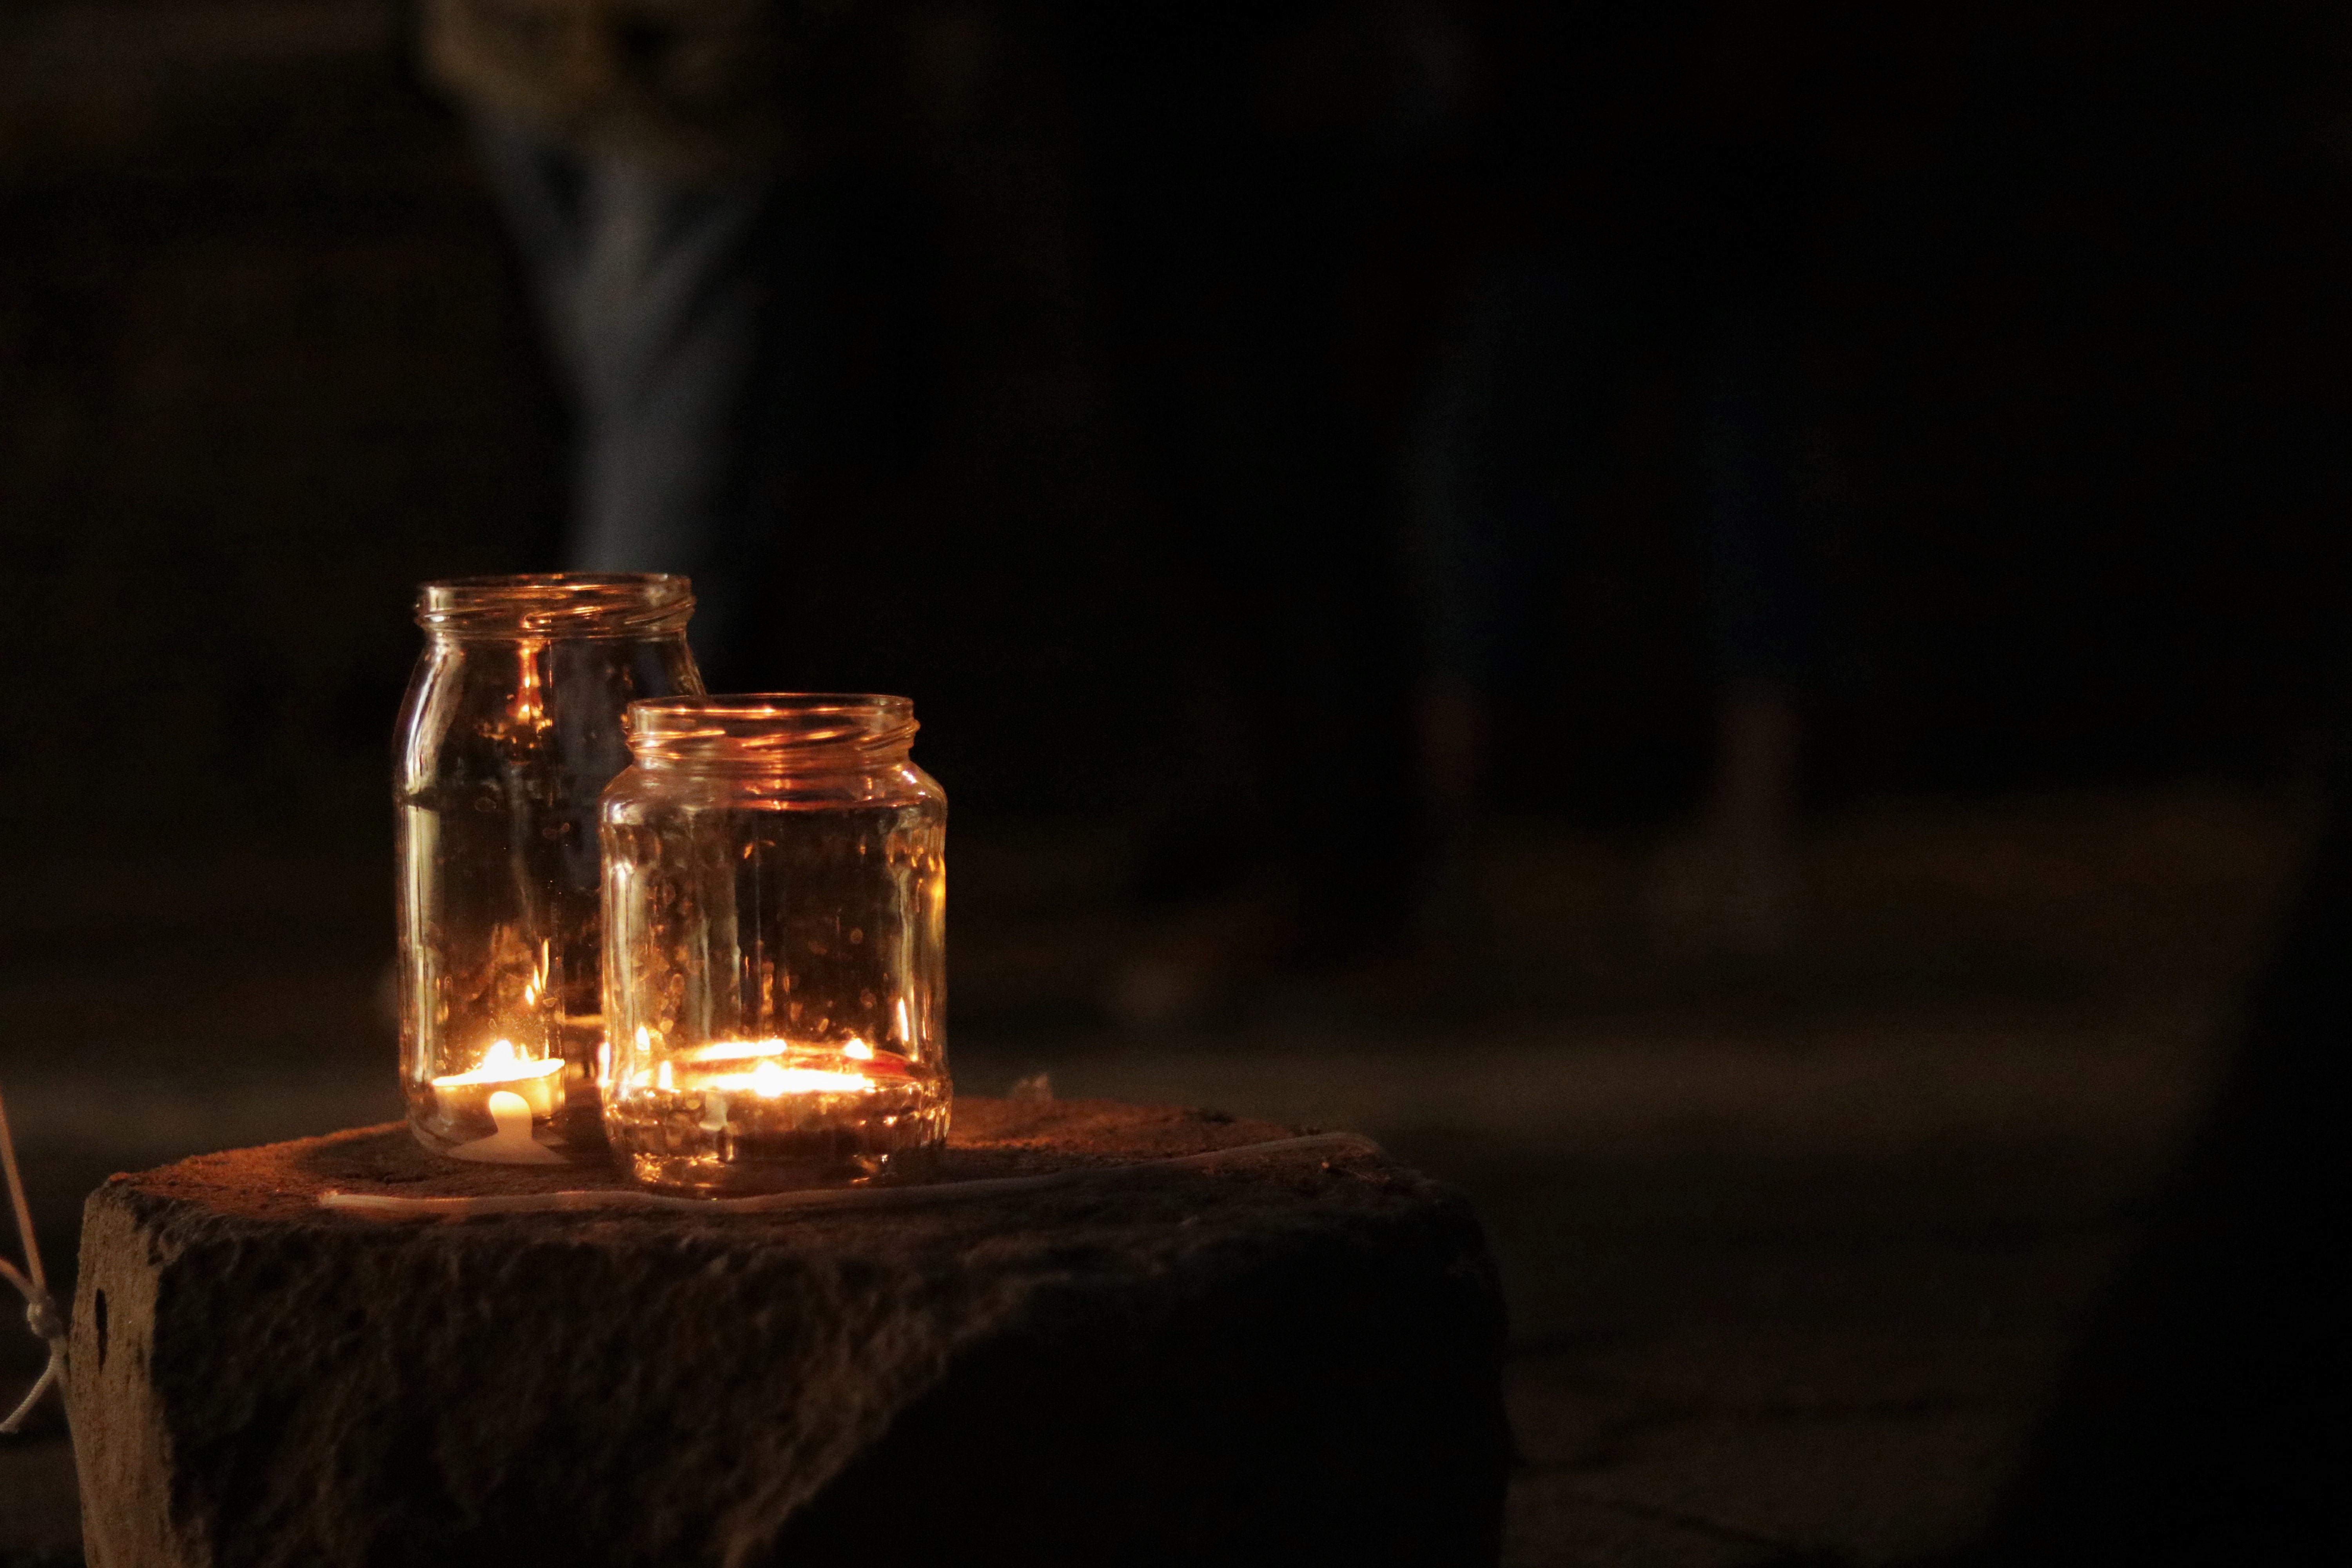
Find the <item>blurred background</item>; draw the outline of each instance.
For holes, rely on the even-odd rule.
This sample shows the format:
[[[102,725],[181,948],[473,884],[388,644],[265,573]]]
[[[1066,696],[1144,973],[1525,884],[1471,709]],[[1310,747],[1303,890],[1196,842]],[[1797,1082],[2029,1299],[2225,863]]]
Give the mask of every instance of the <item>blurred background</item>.
[[[657,86],[600,119],[506,80],[465,12],[365,0],[0,0],[0,535],[18,662],[0,730],[0,795],[17,837],[0,911],[0,1072],[53,1273],[69,1273],[80,1196],[114,1169],[394,1117],[389,748],[423,578],[577,565],[695,567],[717,683],[912,695],[923,762],[952,796],[951,1014],[958,1086],[1187,1102],[1369,1131],[1480,1202],[1514,1302],[1515,1563],[1927,1562],[1967,1541],[2012,1468],[2072,1334],[2197,1115],[2311,840],[2339,673],[2352,343],[2351,11],[2315,0],[1950,3],[1057,5],[814,0],[711,36],[785,87],[746,108],[632,33],[614,58]],[[618,448],[578,247],[635,223],[654,262],[730,224],[688,277],[742,309],[610,305],[676,348],[697,321],[760,348],[751,368],[704,374],[684,438],[714,465],[717,521],[667,523],[595,457]],[[0,1452],[0,1563],[73,1549],[71,1471],[54,1410]],[[544,43],[556,4],[472,8]],[[31,1380],[36,1347],[0,1338],[0,1396]],[[675,89],[694,137],[647,133]]]

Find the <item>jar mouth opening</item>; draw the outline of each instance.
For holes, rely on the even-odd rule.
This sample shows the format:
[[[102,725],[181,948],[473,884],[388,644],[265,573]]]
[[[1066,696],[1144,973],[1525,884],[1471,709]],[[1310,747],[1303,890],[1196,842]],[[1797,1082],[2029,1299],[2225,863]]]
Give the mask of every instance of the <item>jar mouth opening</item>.
[[[695,604],[688,577],[674,574],[556,572],[470,576],[430,581],[420,585],[415,608],[416,622],[432,634],[461,637],[587,637],[655,634],[683,629]]]
[[[906,752],[918,728],[910,698],[882,694],[782,692],[640,700],[628,705],[625,728],[633,752],[645,761],[753,762],[774,764],[824,762],[845,757],[871,760]]]

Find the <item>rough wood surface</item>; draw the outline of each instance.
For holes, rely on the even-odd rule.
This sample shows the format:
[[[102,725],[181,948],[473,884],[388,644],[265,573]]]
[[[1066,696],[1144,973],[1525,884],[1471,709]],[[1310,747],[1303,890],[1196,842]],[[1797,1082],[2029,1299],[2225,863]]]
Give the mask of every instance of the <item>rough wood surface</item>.
[[[516,1563],[821,1565],[902,1559],[1006,1563],[1493,1563],[1509,1448],[1498,1396],[1503,1312],[1482,1237],[1462,1199],[1375,1152],[1237,1160],[1229,1166],[894,1210],[776,1215],[551,1214],[390,1222],[320,1211],[322,1189],[441,1194],[579,1187],[583,1175],[434,1161],[396,1126],[211,1155],[110,1182],[89,1200],[75,1322],[72,1416],[93,1568]],[[1097,1102],[1013,1103],[960,1099],[944,1180],[1018,1174],[1234,1147],[1294,1131],[1192,1110]]]

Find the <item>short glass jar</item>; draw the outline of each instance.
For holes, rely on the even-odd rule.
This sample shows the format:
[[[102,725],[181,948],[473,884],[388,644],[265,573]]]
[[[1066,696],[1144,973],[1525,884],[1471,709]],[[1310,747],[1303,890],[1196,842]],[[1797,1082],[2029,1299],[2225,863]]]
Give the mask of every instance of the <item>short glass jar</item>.
[[[657,1190],[714,1195],[861,1182],[918,1171],[947,1136],[950,1095],[943,1023],[946,795],[908,757],[917,726],[908,700],[888,696],[781,694],[635,702],[627,718],[635,763],[604,795],[605,1016],[612,1058],[605,1080],[604,1125],[624,1170]]]
[[[629,763],[624,715],[633,699],[701,692],[684,633],[694,605],[687,578],[663,574],[551,574],[456,579],[422,585],[416,616],[428,637],[400,718],[395,770],[402,1079],[411,1128],[426,1147],[463,1159],[522,1164],[604,1160],[605,1153],[595,1073],[604,1032],[601,1007],[602,933],[596,804],[605,784]]]

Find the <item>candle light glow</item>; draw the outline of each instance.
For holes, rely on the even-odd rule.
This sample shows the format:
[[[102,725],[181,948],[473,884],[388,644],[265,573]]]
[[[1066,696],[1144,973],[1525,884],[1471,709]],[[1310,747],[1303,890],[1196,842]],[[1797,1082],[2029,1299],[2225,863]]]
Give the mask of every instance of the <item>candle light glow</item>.
[[[475,1068],[466,1072],[438,1076],[431,1080],[436,1097],[445,1111],[478,1107],[486,1113],[492,1087],[519,1095],[537,1119],[552,1116],[563,1095],[559,1075],[566,1064],[562,1057],[529,1058],[521,1056],[510,1039],[501,1037],[494,1041]]]
[[[878,1053],[863,1040],[852,1036],[837,1047],[809,1046],[781,1038],[717,1042],[680,1051],[660,1061],[651,1074],[642,1070],[632,1079],[635,1087],[730,1094],[747,1093],[767,1099],[796,1094],[866,1094],[908,1076],[905,1063],[895,1056]],[[721,1070],[696,1070],[723,1065]]]

